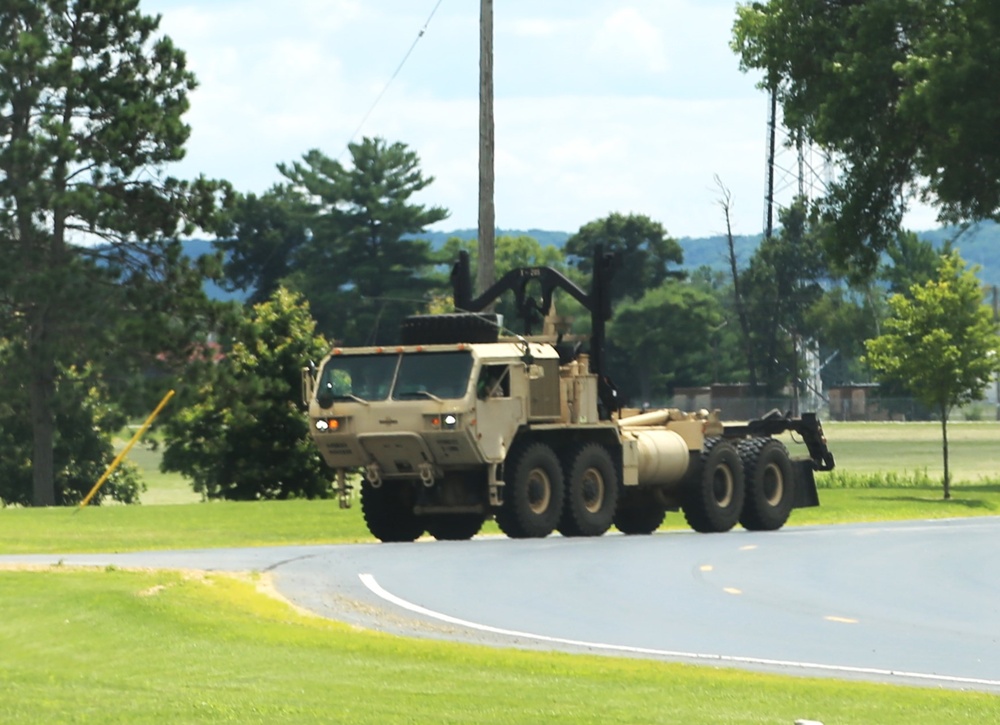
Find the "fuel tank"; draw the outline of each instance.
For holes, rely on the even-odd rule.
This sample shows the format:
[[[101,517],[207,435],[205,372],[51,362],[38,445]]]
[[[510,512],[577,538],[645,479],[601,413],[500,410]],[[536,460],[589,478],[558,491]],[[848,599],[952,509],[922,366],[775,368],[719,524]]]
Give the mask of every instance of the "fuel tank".
[[[689,448],[684,438],[675,431],[655,428],[643,428],[624,431],[626,435],[632,436],[637,442],[638,452],[638,476],[640,485],[656,485],[672,487],[679,483],[687,472],[690,460]]]

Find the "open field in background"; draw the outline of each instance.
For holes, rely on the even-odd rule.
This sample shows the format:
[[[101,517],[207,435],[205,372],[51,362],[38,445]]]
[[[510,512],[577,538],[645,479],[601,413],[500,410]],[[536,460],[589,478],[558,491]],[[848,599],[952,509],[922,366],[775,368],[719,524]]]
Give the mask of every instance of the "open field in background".
[[[941,424],[936,422],[902,423],[862,423],[824,422],[824,430],[837,462],[838,472],[847,475],[890,472],[906,476],[925,472],[936,483],[940,483],[943,473]],[[957,421],[948,424],[949,458],[953,481],[968,483],[1000,483],[1000,422],[969,422]]]

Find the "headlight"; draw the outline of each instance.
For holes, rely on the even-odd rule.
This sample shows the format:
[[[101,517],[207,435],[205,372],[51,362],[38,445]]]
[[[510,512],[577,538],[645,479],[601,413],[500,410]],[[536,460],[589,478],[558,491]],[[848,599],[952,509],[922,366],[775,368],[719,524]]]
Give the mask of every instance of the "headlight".
[[[450,413],[445,414],[425,416],[425,421],[431,428],[445,430],[454,430],[459,424],[460,418],[458,414]]]
[[[340,428],[340,421],[335,418],[317,418],[314,424],[316,429],[321,432],[336,431]]]

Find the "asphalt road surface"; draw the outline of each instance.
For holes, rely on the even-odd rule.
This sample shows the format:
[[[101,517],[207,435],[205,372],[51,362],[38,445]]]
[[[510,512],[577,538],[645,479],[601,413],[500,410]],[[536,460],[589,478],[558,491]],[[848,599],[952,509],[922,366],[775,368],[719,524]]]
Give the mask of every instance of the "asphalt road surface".
[[[277,590],[292,602],[320,615],[400,634],[454,639],[492,645],[594,652],[782,672],[1000,692],[1000,517],[937,521],[785,528],[778,532],[705,535],[688,532],[664,532],[649,536],[606,535],[600,538],[524,540],[484,538],[466,542],[434,542],[80,555],[1,556],[0,561],[271,572]]]

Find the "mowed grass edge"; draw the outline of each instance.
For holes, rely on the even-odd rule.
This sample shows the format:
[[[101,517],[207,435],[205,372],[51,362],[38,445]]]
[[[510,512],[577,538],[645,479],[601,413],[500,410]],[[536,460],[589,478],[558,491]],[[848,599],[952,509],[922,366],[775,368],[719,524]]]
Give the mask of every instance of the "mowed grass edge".
[[[919,724],[992,722],[1000,709],[1000,698],[988,694],[772,675],[654,661],[480,647],[430,640],[414,640],[364,631],[297,612],[259,592],[260,578],[213,574],[49,567],[41,571],[0,571],[0,721],[7,723],[68,722],[135,723],[260,722],[435,723],[790,723],[801,717],[831,723]]]
[[[218,502],[204,504],[31,509],[19,508],[0,509],[0,554],[121,552],[172,549],[190,549],[375,542],[365,527],[359,505],[342,511],[335,500],[252,502]],[[820,507],[794,510],[789,526],[922,519],[933,519],[1000,514],[1000,485],[964,485],[955,486],[952,500],[943,500],[939,487],[888,489],[820,489]],[[682,514],[673,512],[667,514],[663,530],[688,529]],[[500,535],[494,522],[486,522],[482,535]]]

